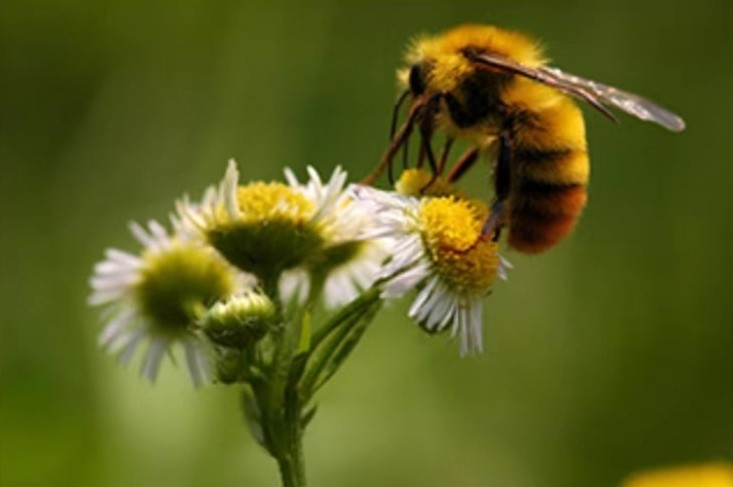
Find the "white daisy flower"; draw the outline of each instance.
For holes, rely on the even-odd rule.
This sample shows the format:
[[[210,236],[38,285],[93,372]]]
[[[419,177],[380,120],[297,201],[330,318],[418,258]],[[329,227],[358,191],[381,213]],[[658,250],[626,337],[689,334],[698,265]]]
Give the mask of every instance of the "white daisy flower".
[[[141,343],[147,340],[148,346],[140,372],[151,381],[155,380],[164,355],[177,343],[182,345],[189,374],[195,385],[199,385],[208,378],[208,362],[204,343],[195,327],[195,319],[205,311],[207,306],[238,291],[244,282],[236,272],[212,250],[177,236],[170,236],[163,226],[152,220],[146,228],[136,223],[131,224],[131,231],[144,247],[139,256],[115,249],[107,249],[104,260],[96,265],[90,282],[92,290],[89,300],[90,304],[103,307],[107,323],[99,337],[99,345],[113,353],[118,353],[121,363],[128,363]]]
[[[354,299],[376,280],[385,251],[379,242],[365,240],[363,236],[375,220],[345,188],[347,174],[340,167],[335,170],[328,181],[324,182],[312,167],[308,167],[309,180],[302,185],[288,168],[284,173],[289,184],[253,182],[241,186],[236,163],[230,159],[225,176],[218,188],[207,190],[201,203],[196,205],[185,199],[178,202],[178,225],[183,233],[200,235],[236,266],[261,278],[266,288],[277,278],[281,295],[286,299],[306,299],[313,278],[323,282],[326,306],[333,309]]]
[[[234,161],[230,160],[224,177],[218,188],[208,188],[200,205],[192,203],[187,197],[177,202],[177,223],[188,234],[197,234],[219,251],[224,257],[239,268],[260,278],[266,287],[272,284],[284,270],[296,267],[319,250],[322,238],[313,223],[319,210],[318,206],[301,192],[279,182],[264,183],[258,181],[240,185],[239,172]]]
[[[369,236],[373,238],[388,238],[391,242],[391,259],[384,265],[380,277],[386,280],[383,291],[383,298],[398,298],[416,288],[417,295],[408,312],[409,317],[416,320],[427,332],[439,332],[450,329],[452,337],[459,338],[461,355],[482,351],[482,331],[483,303],[497,277],[504,279],[509,263],[498,255],[498,244],[482,237],[481,232],[488,210],[482,202],[455,196],[425,197],[421,199],[366,187],[356,187],[353,192],[378,215],[380,224]]]
[[[315,273],[319,279],[324,279],[324,305],[330,309],[341,307],[355,299],[375,282],[381,271],[381,265],[387,255],[385,246],[381,240],[366,238],[367,234],[374,231],[377,218],[344,186],[348,175],[339,166],[335,169],[328,182],[324,184],[315,169],[309,166],[307,171],[310,178],[305,184],[301,184],[290,169],[285,169],[285,176],[291,188],[304,194],[318,209],[312,220],[323,240],[322,248],[317,257],[308,261],[305,269],[296,269],[284,275],[280,285],[281,293],[286,299],[294,296],[302,300],[308,293],[311,279]]]

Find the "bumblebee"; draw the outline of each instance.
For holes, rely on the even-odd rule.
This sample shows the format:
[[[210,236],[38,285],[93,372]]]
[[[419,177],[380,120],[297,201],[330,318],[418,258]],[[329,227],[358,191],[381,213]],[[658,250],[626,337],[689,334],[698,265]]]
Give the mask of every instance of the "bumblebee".
[[[494,203],[483,230],[484,237],[498,239],[503,226],[508,228],[508,246],[523,253],[539,253],[552,247],[572,231],[586,203],[589,166],[583,115],[573,99],[585,101],[610,119],[617,121],[609,106],[644,120],[654,122],[669,130],[677,132],[685,129],[684,121],[673,113],[638,95],[570,74],[549,66],[538,43],[525,35],[491,26],[463,25],[438,36],[417,39],[407,51],[407,67],[398,72],[404,89],[395,106],[392,119],[391,144],[375,170],[363,182],[371,185],[387,167],[392,180],[392,163],[399,150],[403,150],[406,164],[410,136],[417,127],[420,135],[420,152],[417,164],[421,167],[426,160],[436,177],[444,175],[449,152],[454,140],[467,140],[471,146],[456,162],[445,177],[452,182],[462,176],[483,153],[493,157]],[[439,158],[434,153],[432,147],[435,133],[445,134],[445,143]],[[411,99],[405,122],[397,131],[400,108],[406,99]]]

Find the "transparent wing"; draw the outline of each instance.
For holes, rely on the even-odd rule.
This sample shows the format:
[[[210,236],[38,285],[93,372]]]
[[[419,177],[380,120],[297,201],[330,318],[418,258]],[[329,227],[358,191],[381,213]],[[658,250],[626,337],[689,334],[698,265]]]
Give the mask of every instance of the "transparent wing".
[[[654,122],[671,131],[678,132],[685,128],[685,123],[682,118],[651,101],[638,95],[620,89],[564,72],[559,69],[551,67],[544,67],[533,68],[525,66],[501,55],[465,52],[466,56],[478,63],[492,68],[505,70],[537,81],[560,90],[587,102],[611,119],[617,120],[607,106],[611,106],[619,109],[642,120]]]
[[[550,67],[544,67],[538,69],[557,81],[560,87],[569,86],[579,89],[586,90],[596,97],[600,102],[617,108],[642,120],[654,122],[671,131],[678,132],[685,128],[685,124],[682,118],[651,101],[641,96],[607,85],[564,72],[559,69]]]

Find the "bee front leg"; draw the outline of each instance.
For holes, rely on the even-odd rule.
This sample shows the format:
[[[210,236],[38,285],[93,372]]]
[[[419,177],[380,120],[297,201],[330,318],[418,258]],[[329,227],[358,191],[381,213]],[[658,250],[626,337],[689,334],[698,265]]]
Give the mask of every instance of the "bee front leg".
[[[443,172],[447,163],[448,156],[453,145],[454,139],[450,137],[447,137],[441,155],[438,168],[438,175],[442,175]]]
[[[454,165],[446,178],[448,182],[453,183],[457,181],[465,172],[471,168],[478,159],[479,153],[477,146],[469,149],[461,155],[457,162]]]
[[[498,153],[497,162],[494,174],[495,201],[492,205],[490,214],[483,225],[482,234],[484,237],[491,236],[493,241],[497,241],[505,224],[505,202],[510,193],[511,183],[511,166],[513,145],[510,134],[508,130],[503,130],[499,133],[498,140]]]
[[[433,176],[438,174],[438,167],[434,153],[432,149],[433,130],[432,119],[427,118],[424,122],[420,124],[421,142],[421,151],[420,153],[418,167],[422,167],[424,157],[426,157]]]
[[[418,160],[418,168],[422,167],[424,159],[427,158],[432,174],[435,175],[439,173],[439,169],[432,148],[432,141],[434,133],[435,118],[440,108],[441,101],[444,95],[441,93],[437,93],[430,96],[426,101],[424,105],[424,111],[419,124],[419,128],[421,136],[420,154]]]
[[[442,174],[445,168],[447,161],[448,156],[453,143],[454,139],[450,138],[447,138],[444,145],[438,165],[437,170],[434,171],[430,179],[427,183],[422,189],[422,193],[432,186],[435,182]]]

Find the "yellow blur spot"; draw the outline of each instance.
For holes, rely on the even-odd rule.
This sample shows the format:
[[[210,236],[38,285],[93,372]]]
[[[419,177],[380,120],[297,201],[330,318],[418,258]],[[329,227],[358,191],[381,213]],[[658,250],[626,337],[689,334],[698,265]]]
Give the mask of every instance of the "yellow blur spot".
[[[724,462],[653,470],[632,475],[623,483],[621,487],[733,487],[733,465]]]

